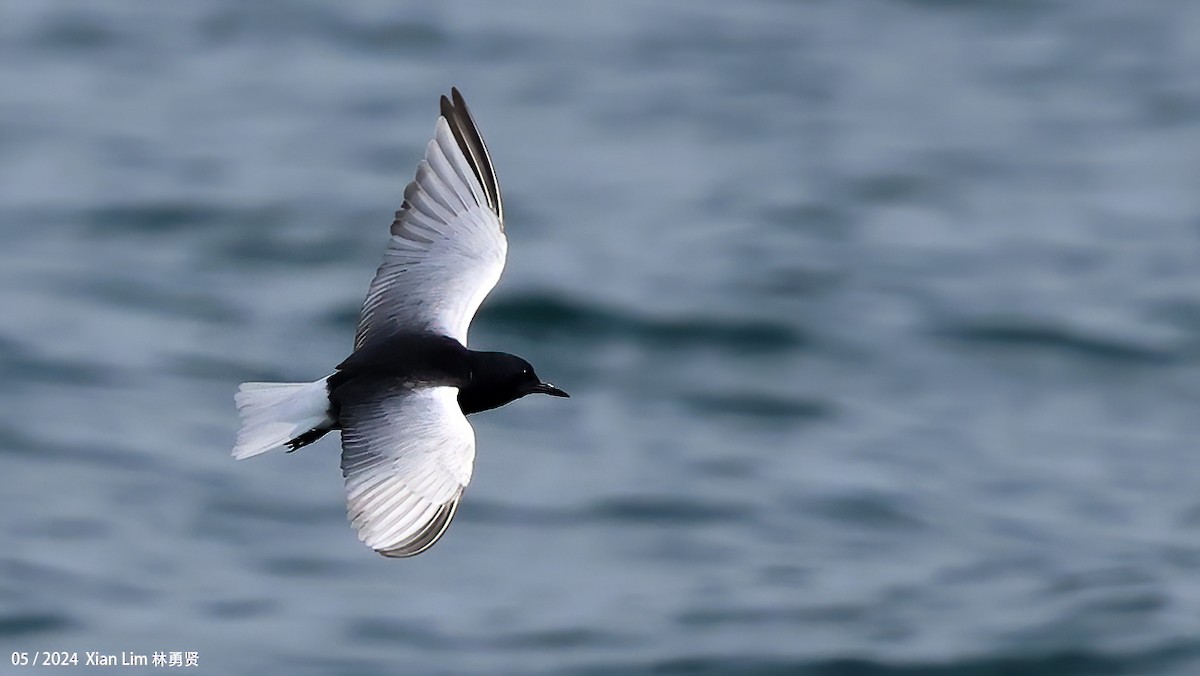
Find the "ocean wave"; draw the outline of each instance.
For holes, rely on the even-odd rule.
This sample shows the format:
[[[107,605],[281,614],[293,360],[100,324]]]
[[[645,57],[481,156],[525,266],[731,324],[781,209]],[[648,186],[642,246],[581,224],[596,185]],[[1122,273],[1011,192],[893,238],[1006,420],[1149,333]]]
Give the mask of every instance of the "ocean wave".
[[[695,412],[704,415],[713,414],[747,418],[763,422],[777,421],[817,420],[830,418],[836,413],[834,402],[827,400],[809,399],[756,392],[738,391],[717,393],[685,393],[680,396],[681,401]]]
[[[61,632],[74,626],[74,622],[68,617],[62,614],[44,613],[19,613],[0,616],[0,637],[27,637],[32,635]]]
[[[582,506],[556,509],[512,505],[479,499],[463,505],[458,518],[464,522],[517,525],[542,528],[555,527],[576,527],[587,524],[602,523],[635,524],[671,524],[694,525],[744,520],[753,516],[753,508],[747,505],[711,500],[693,500],[685,498],[648,495],[603,498]]]
[[[757,352],[774,352],[791,350],[806,346],[811,342],[810,337],[792,325],[778,320],[750,319],[703,316],[654,317],[547,294],[528,294],[501,298],[482,307],[478,320],[481,325],[496,330],[527,334],[551,334],[580,343],[618,341],[631,342],[659,348],[680,349],[711,347]]]
[[[83,359],[39,354],[30,343],[0,336],[0,374],[7,386],[18,387],[22,384],[44,384],[77,387],[109,387],[120,381],[122,376],[119,369]]]
[[[1081,649],[1065,649],[1032,654],[1002,653],[948,659],[943,661],[908,661],[863,657],[824,658],[737,656],[683,656],[661,660],[620,663],[610,662],[563,672],[581,676],[595,674],[685,674],[692,676],[739,674],[758,676],[1007,676],[1015,674],[1026,676],[1138,676],[1164,671],[1194,661],[1200,654],[1200,647],[1195,642],[1121,653]]]
[[[1167,364],[1177,361],[1181,356],[1179,351],[1170,347],[1132,338],[1094,333],[1068,325],[1014,319],[969,321],[944,326],[934,333],[949,339],[982,346],[1054,351],[1086,358],[1149,364]]]

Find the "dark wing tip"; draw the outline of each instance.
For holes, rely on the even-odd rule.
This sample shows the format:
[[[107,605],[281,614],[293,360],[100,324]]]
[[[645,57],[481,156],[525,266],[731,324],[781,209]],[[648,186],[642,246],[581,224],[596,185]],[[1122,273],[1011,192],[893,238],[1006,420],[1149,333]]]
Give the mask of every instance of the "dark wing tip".
[[[503,228],[503,210],[498,180],[490,159],[486,146],[461,93],[456,87],[452,87],[450,100],[443,94],[440,99],[440,115],[445,118],[462,153],[467,159],[486,194],[489,206],[497,216]]]
[[[377,553],[390,558],[405,558],[415,556],[422,553],[434,545],[445,533],[456,512],[462,493],[461,489],[453,499],[441,506],[426,526],[409,540],[400,546],[385,550],[377,549]]]

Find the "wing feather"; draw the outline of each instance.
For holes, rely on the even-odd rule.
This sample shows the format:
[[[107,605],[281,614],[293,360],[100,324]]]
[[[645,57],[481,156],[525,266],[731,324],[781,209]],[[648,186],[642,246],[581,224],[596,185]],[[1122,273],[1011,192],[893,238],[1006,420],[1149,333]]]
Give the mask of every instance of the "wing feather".
[[[440,508],[418,534],[413,537],[408,544],[379,552],[384,556],[400,558],[414,556],[423,552],[439,540],[448,527],[456,512],[461,498],[461,494],[453,500]]]
[[[405,187],[403,203],[394,220],[384,260],[370,286],[363,306],[355,342],[356,351],[374,338],[383,338],[401,331],[427,331],[453,337],[466,346],[469,325],[480,304],[495,285],[503,271],[508,245],[503,231],[502,208],[499,187],[486,147],[456,88],[450,100],[442,97],[442,113],[413,181]]]
[[[432,546],[447,528],[470,477],[474,458],[474,434],[457,403],[457,388],[447,387],[407,388],[370,382],[349,384],[341,394],[342,468],[346,486],[348,518],[364,543],[387,557],[413,556]]]
[[[502,223],[503,219],[503,209],[498,181],[486,146],[460,92],[452,87],[450,100],[443,96],[440,101],[441,114],[449,122],[454,133],[454,139],[462,154],[468,161],[481,186],[486,192],[487,202]]]

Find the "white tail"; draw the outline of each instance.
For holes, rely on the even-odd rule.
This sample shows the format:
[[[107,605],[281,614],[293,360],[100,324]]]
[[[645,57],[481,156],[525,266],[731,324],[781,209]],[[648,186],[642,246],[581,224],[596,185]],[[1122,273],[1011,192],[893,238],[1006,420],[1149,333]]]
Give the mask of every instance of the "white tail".
[[[241,384],[235,396],[235,402],[242,420],[242,426],[232,453],[236,459],[248,458],[276,448],[314,428],[332,423],[328,417],[329,401],[325,378],[311,383],[274,383],[252,382]]]

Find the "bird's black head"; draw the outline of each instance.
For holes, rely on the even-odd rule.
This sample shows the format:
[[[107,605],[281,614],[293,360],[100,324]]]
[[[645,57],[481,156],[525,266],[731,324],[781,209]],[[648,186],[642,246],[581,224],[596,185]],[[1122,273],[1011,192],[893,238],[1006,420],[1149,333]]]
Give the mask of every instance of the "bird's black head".
[[[471,370],[471,381],[460,389],[458,400],[464,415],[496,408],[529,394],[540,393],[561,397],[569,397],[566,392],[548,383],[541,381],[530,364],[522,358],[507,353],[471,351],[469,355]]]

